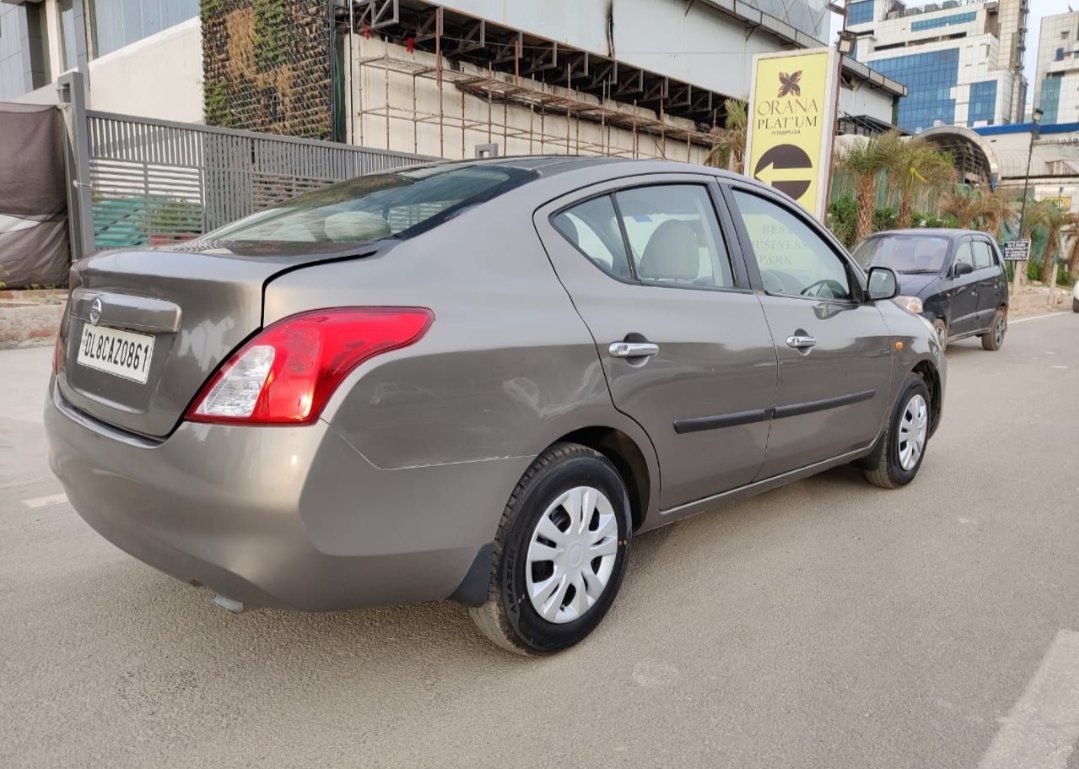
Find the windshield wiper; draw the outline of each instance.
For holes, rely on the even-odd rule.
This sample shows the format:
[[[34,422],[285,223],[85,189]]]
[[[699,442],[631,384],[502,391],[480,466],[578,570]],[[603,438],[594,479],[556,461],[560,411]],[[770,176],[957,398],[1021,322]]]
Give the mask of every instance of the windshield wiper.
[[[940,271],[936,269],[916,269],[914,270],[905,270],[899,271],[905,274],[936,274]]]

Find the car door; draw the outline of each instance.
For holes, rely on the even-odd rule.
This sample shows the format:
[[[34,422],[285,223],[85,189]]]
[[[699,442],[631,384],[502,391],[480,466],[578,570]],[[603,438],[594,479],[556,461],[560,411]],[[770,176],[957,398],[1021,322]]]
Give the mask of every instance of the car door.
[[[988,329],[998,307],[1006,303],[1006,290],[1007,280],[1002,261],[995,244],[983,237],[974,237],[972,243],[974,270],[973,276],[977,278],[977,294],[978,298],[976,324],[977,329]]]
[[[892,340],[878,307],[863,301],[862,275],[838,245],[799,206],[768,192],[732,183],[726,189],[751,277],[762,290],[760,297],[777,351],[779,374],[775,408],[766,458],[758,477],[767,478],[866,448],[876,439],[890,407]]]
[[[761,305],[750,289],[744,264],[732,257],[718,219],[712,176],[663,175],[661,184],[651,175],[598,186],[556,200],[535,212],[534,223],[556,271],[594,338],[615,407],[641,424],[655,446],[660,465],[660,508],[665,510],[751,482],[764,460],[778,364]]]
[[[949,314],[949,337],[968,335],[978,329],[979,279],[976,274],[970,237],[962,237],[956,244],[951,263],[946,274],[942,291],[948,298]],[[972,270],[967,274],[958,274],[957,265],[968,264]]]

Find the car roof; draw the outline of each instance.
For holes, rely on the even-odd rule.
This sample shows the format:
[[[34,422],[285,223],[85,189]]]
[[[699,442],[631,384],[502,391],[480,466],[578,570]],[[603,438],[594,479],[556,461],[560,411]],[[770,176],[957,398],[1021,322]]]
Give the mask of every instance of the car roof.
[[[741,181],[767,189],[773,189],[748,177],[717,168],[686,162],[647,158],[628,158],[597,156],[551,155],[522,155],[451,161],[435,160],[410,166],[410,168],[441,166],[449,167],[492,166],[512,168],[531,171],[542,177],[550,177],[560,174],[605,166],[611,167],[622,166],[628,171],[634,166],[640,166],[641,171],[664,172],[691,171],[704,172],[718,177]]]
[[[914,236],[935,237],[954,239],[971,235],[983,235],[992,239],[988,234],[977,230],[946,228],[909,228],[883,231],[874,233],[866,238],[897,236],[908,237]]]

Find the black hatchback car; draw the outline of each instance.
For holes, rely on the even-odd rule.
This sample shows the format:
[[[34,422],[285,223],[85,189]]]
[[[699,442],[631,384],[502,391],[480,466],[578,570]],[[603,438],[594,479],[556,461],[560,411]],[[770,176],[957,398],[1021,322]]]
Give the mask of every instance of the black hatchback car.
[[[942,349],[948,342],[976,335],[980,336],[984,349],[994,351],[1001,347],[1006,333],[1009,300],[1007,275],[1002,257],[995,241],[985,233],[968,230],[933,229],[913,229],[880,232],[869,237],[855,248],[853,255],[864,267],[881,266],[892,268],[900,277],[900,296],[895,299],[913,312],[922,314],[935,326]]]

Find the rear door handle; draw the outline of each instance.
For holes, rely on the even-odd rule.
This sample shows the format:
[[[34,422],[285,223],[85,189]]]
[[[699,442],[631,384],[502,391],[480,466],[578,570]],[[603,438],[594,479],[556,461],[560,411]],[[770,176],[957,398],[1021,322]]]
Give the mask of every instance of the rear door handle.
[[[814,347],[818,341],[814,337],[806,335],[792,335],[787,338],[786,342],[789,347],[797,349],[808,349]]]
[[[656,344],[648,342],[627,342],[623,341],[611,343],[609,347],[609,353],[612,357],[621,358],[636,358],[651,357],[657,355],[660,347]]]

